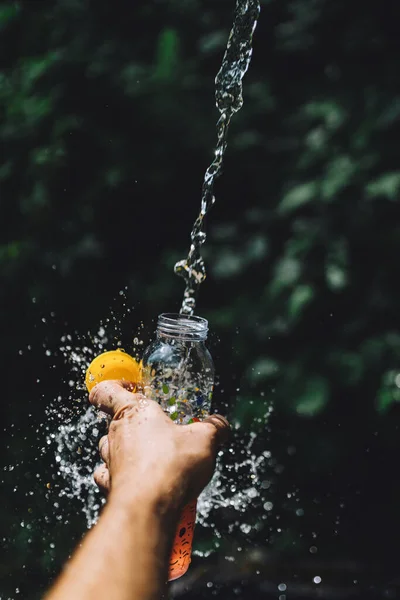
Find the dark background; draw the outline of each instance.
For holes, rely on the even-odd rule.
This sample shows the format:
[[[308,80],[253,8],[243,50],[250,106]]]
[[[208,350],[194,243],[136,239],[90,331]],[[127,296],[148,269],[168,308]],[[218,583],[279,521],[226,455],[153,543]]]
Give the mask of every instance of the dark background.
[[[238,425],[236,444],[256,430],[255,452],[270,450],[272,457],[257,485],[261,497],[245,515],[221,509],[214,517],[222,534],[221,549],[206,559],[195,557],[189,575],[172,586],[171,595],[184,598],[395,598],[399,584],[400,488],[399,484],[400,362],[399,59],[399,5],[394,2],[331,0],[265,0],[255,35],[253,60],[244,81],[244,107],[233,119],[223,174],[217,185],[217,200],[208,220],[208,238],[203,250],[209,276],[200,291],[197,312],[210,320],[212,350],[220,380],[214,406]],[[35,0],[0,3],[0,237],[0,311],[3,443],[0,524],[0,598],[39,598],[87,526],[77,503],[64,501],[62,520],[55,518],[56,492],[46,485],[55,479],[54,453],[46,451],[46,435],[57,425],[45,414],[51,404],[70,407],[77,414],[84,409],[68,387],[71,367],[58,348],[65,332],[85,339],[109,318],[118,338],[129,352],[139,323],[143,321],[148,340],[158,313],[179,310],[184,284],[173,273],[173,264],[187,254],[191,226],[199,210],[201,182],[215,143],[214,79],[221,61],[232,20],[234,1]],[[228,533],[228,524],[235,520],[253,524],[252,531]],[[212,546],[213,540],[199,528],[197,543]],[[265,501],[272,501],[275,509],[265,518]],[[272,402],[274,411],[267,424],[263,416]],[[118,291],[126,288],[125,308]],[[296,502],[286,495],[296,489]]]

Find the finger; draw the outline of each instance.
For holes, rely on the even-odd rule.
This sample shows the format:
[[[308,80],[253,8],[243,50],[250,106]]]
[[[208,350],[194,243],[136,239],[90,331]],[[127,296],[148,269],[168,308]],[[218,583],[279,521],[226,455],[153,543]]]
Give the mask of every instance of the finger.
[[[143,386],[141,382],[129,382],[121,379],[120,383],[124,389],[125,389],[133,393],[142,392],[143,390]]]
[[[227,419],[221,415],[217,414],[213,414],[208,417],[202,421],[202,424],[211,424],[215,427],[216,431],[216,442],[218,446],[227,442],[231,436],[231,428],[229,423]]]
[[[102,437],[101,437],[99,441],[99,450],[100,456],[104,462],[108,465],[109,459],[109,443],[108,436],[106,435]]]
[[[106,464],[102,464],[95,469],[93,477],[95,482],[102,492],[106,493],[110,491],[110,474]]]
[[[134,405],[135,403],[135,398],[133,394],[124,388],[121,382],[109,380],[101,382],[92,389],[89,395],[89,402],[101,410],[113,416],[118,410],[125,406]]]

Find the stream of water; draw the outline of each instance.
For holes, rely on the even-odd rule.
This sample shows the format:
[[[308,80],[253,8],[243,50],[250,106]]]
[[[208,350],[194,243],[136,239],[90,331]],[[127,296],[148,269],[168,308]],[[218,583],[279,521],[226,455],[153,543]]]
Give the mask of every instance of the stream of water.
[[[206,239],[205,226],[205,218],[215,201],[214,192],[214,184],[222,169],[223,159],[227,144],[228,130],[233,114],[240,110],[243,104],[242,87],[242,80],[249,66],[252,53],[252,40],[260,10],[259,0],[237,0],[233,26],[231,30],[221,67],[216,77],[215,84],[216,105],[221,114],[217,124],[217,142],[214,159],[207,169],[204,177],[201,195],[201,208],[190,235],[191,241],[190,249],[187,258],[176,263],[175,272],[184,279],[186,284],[183,301],[180,312],[189,315],[193,315],[195,307],[197,292],[206,275],[206,270],[200,250]]]

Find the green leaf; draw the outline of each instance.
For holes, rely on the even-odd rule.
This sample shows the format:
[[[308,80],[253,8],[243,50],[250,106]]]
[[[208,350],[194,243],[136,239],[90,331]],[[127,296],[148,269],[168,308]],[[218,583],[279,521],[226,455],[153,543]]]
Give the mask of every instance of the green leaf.
[[[105,172],[105,180],[108,186],[113,187],[115,187],[119,185],[123,179],[123,174],[120,168],[118,167],[114,166],[110,168]]]
[[[219,255],[215,256],[212,266],[213,274],[216,278],[224,279],[239,275],[244,270],[246,262],[244,257],[241,253],[233,251],[227,248],[220,251]]]
[[[245,256],[248,263],[256,261],[263,259],[267,255],[268,247],[267,241],[264,235],[260,235],[253,236],[248,242],[245,253]]]
[[[269,414],[268,409],[270,402],[264,398],[248,396],[238,396],[232,414],[233,419],[237,421],[241,427],[249,428],[250,427],[255,427],[257,422],[265,423]]]
[[[0,165],[0,180],[4,180],[8,178],[12,173],[13,169],[13,165],[12,161],[7,161]]]
[[[382,384],[376,399],[376,408],[378,412],[383,413],[387,412],[391,405],[395,403],[400,403],[400,375],[398,369],[392,369],[385,372],[382,377]]]
[[[285,256],[278,260],[274,268],[274,273],[273,278],[268,286],[268,295],[271,297],[277,297],[284,289],[293,287],[298,280],[301,274],[301,265],[299,261],[293,258]]]
[[[274,376],[278,373],[279,369],[279,364],[274,360],[269,357],[260,357],[253,364],[250,370],[249,375],[250,379],[255,380],[264,380]]]
[[[176,30],[168,28],[162,31],[159,37],[156,56],[156,64],[154,74],[153,76],[155,80],[162,81],[170,80],[175,77],[179,56],[179,39]]]
[[[0,261],[6,261],[19,258],[22,248],[23,244],[19,241],[14,241],[0,247]]]
[[[4,29],[8,22],[15,18],[18,14],[20,10],[19,3],[15,2],[9,3],[4,5],[0,7],[0,29]]]
[[[376,409],[378,413],[383,414],[387,412],[392,404],[396,402],[395,396],[391,390],[387,388],[383,388],[378,391],[376,402]]]
[[[321,193],[322,197],[328,200],[332,199],[344,188],[351,183],[354,174],[356,170],[354,164],[349,156],[339,156],[329,163],[326,173],[321,185]]]
[[[366,189],[368,197],[372,198],[379,196],[385,196],[391,200],[397,199],[399,193],[400,187],[400,172],[396,171],[385,174],[368,184]]]
[[[322,411],[326,406],[329,400],[329,388],[327,382],[323,377],[316,376],[307,381],[304,393],[296,399],[295,403],[296,411],[299,415],[307,417],[313,417]]]
[[[316,182],[310,182],[298,185],[289,191],[283,198],[278,207],[279,213],[284,214],[290,213],[304,205],[309,203],[315,199],[317,195],[317,186]]]
[[[348,281],[348,277],[346,272],[343,268],[338,265],[332,264],[326,266],[326,278],[328,286],[331,290],[335,291],[343,289],[347,285]]]
[[[345,111],[342,106],[333,100],[328,100],[321,102],[308,102],[302,109],[303,116],[306,116],[314,120],[323,120],[324,123],[328,130],[334,131],[343,124],[347,116]]]
[[[340,380],[346,385],[356,385],[360,383],[364,374],[365,368],[363,357],[360,353],[350,352],[343,350],[338,350],[331,353],[329,357],[329,362],[332,364],[336,371]]]
[[[306,306],[311,302],[315,295],[314,290],[310,285],[301,285],[295,288],[289,300],[288,305],[288,312],[291,317],[295,317],[299,316]]]

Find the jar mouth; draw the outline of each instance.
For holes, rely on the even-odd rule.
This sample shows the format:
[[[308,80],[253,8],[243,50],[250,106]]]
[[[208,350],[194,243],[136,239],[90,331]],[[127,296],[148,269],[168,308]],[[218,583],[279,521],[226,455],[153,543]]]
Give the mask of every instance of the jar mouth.
[[[192,316],[176,313],[164,313],[158,316],[157,332],[163,335],[188,341],[202,341],[207,338],[208,328],[208,321],[202,317]]]

